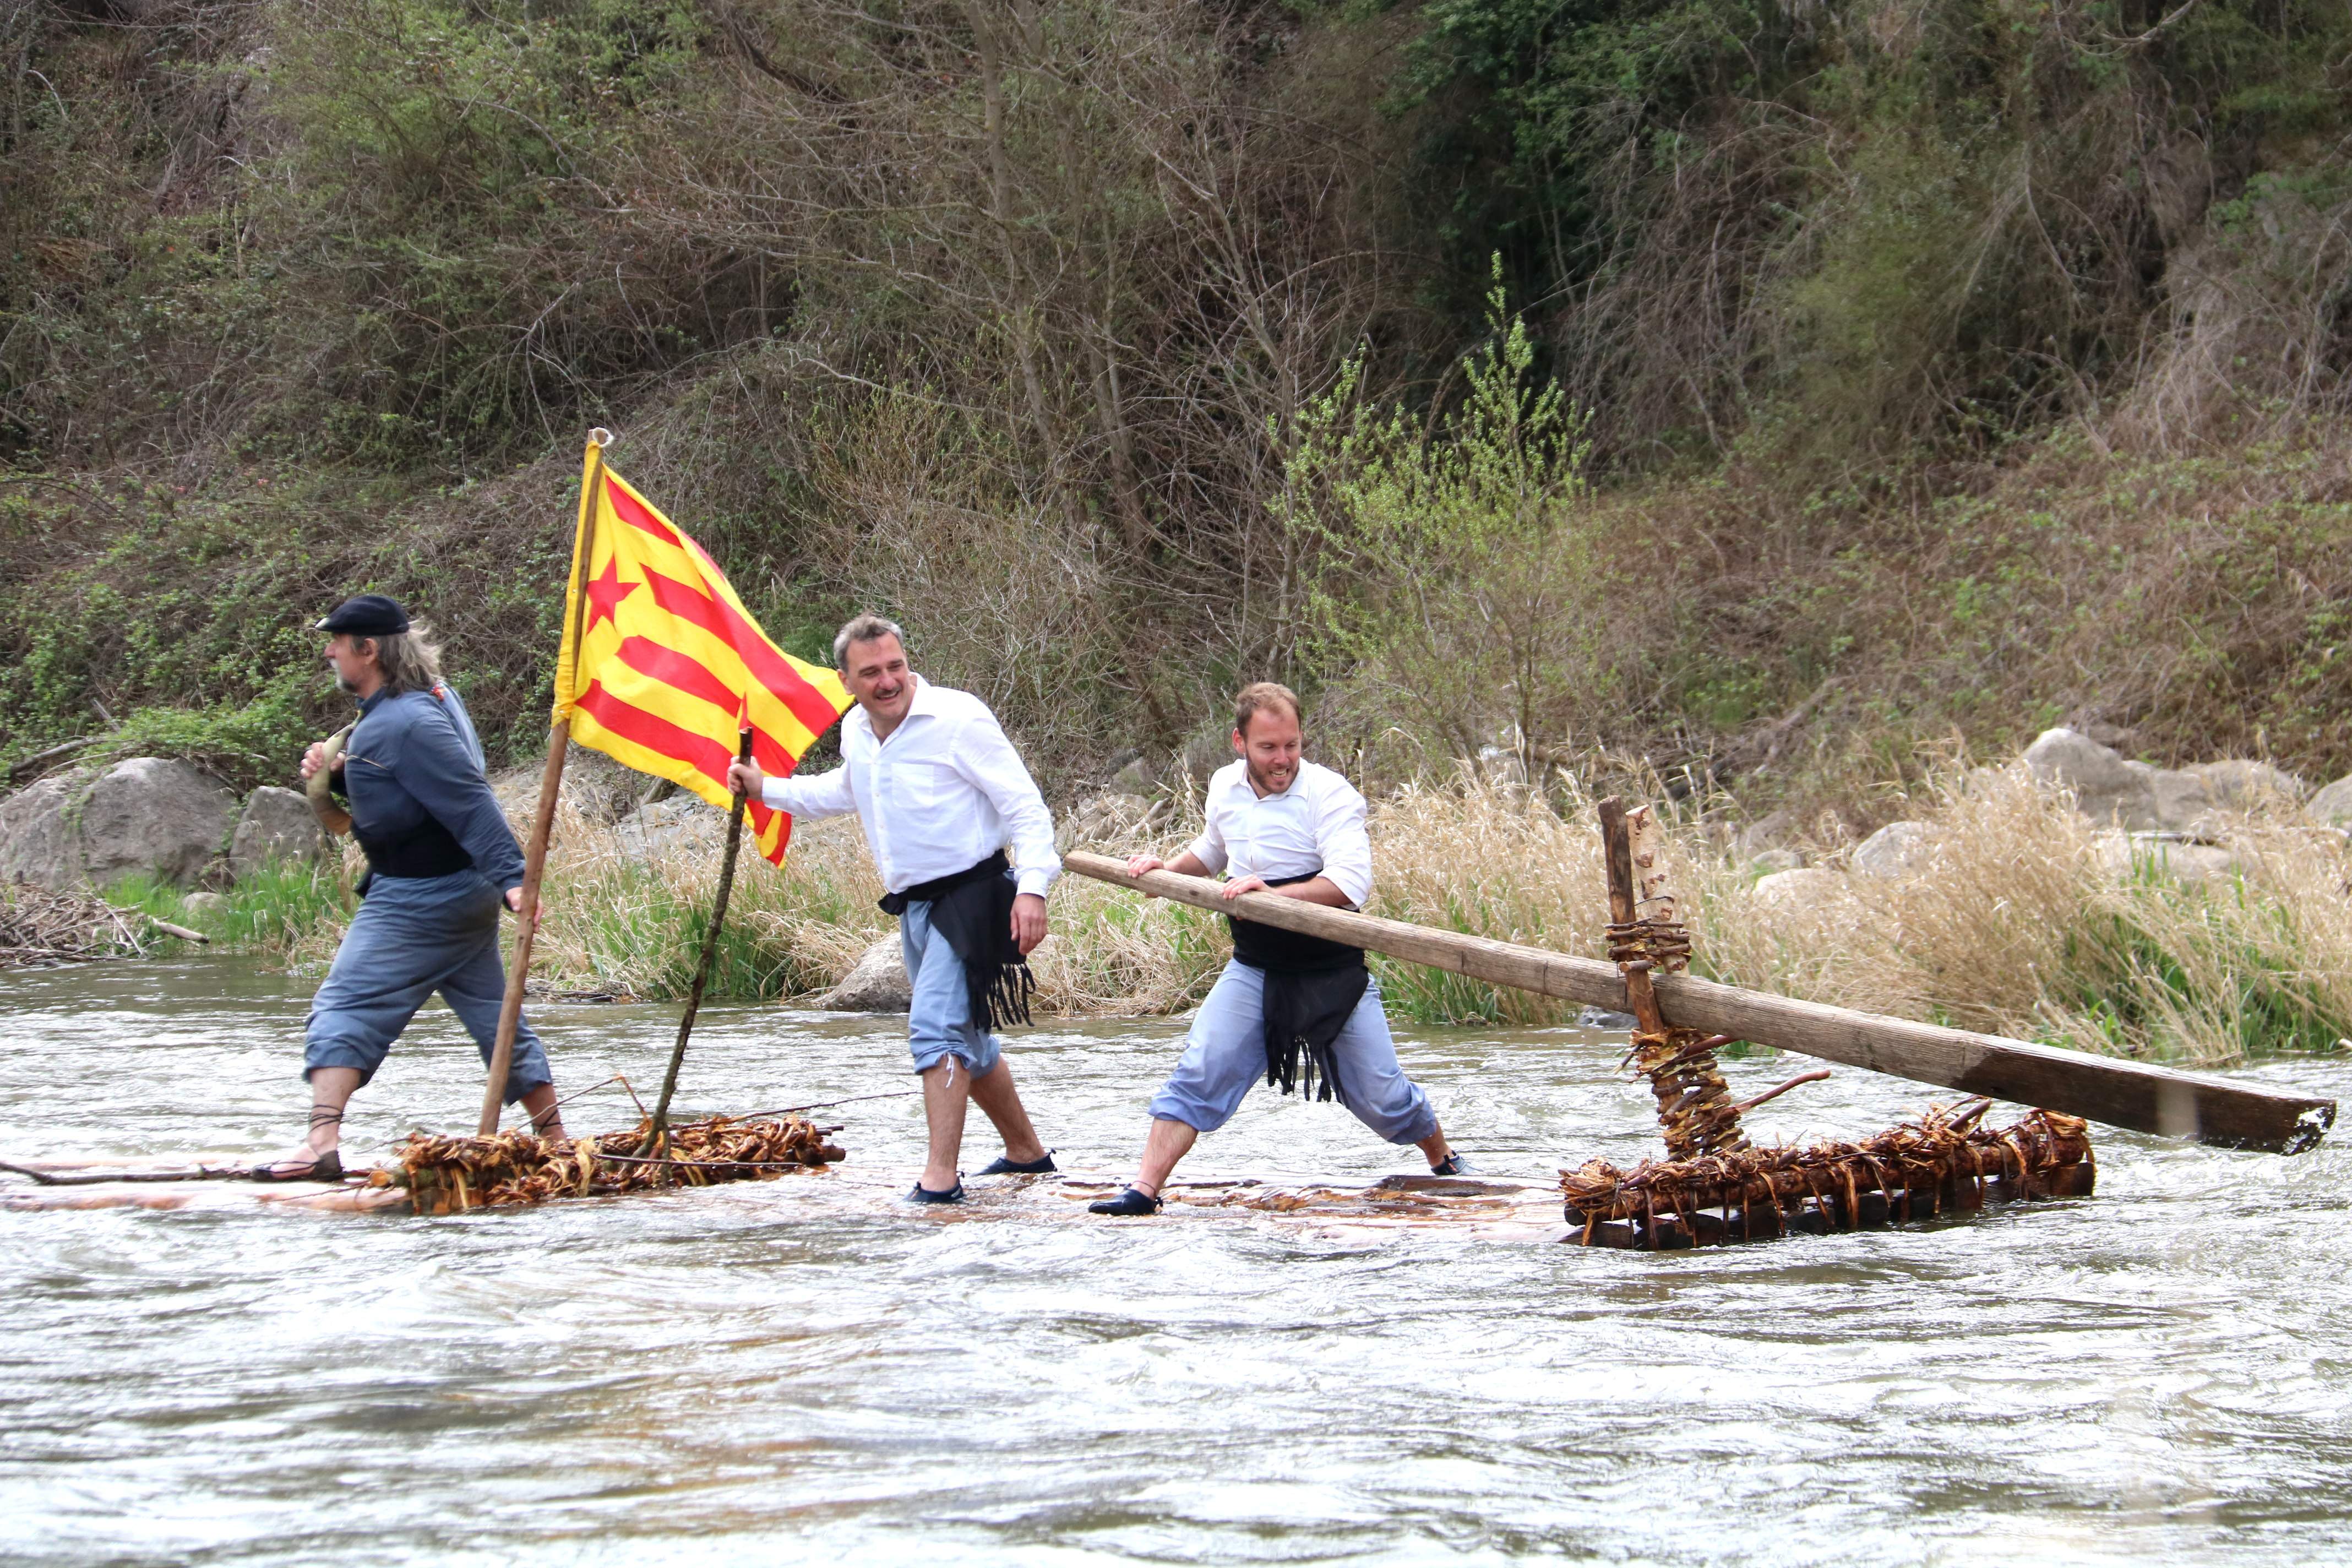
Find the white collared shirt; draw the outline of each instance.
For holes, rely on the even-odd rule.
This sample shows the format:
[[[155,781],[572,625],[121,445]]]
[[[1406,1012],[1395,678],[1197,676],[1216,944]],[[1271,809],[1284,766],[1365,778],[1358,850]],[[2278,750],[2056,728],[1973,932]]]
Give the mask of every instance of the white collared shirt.
[[[1190,850],[1212,874],[1223,869],[1235,879],[1255,875],[1273,881],[1322,874],[1359,909],[1369,898],[1373,885],[1371,851],[1366,824],[1365,798],[1341,775],[1328,767],[1303,760],[1286,790],[1259,797],[1249,781],[1245,763],[1238,759],[1214,773],[1209,784],[1204,803],[1205,828]]]
[[[865,709],[854,706],[842,723],[843,765],[817,776],[767,777],[761,794],[768,806],[814,820],[856,811],[886,889],[892,893],[968,868],[1010,845],[1016,861],[1018,890],[1044,896],[1060,872],[1051,816],[1034,783],[990,709],[978,698],[919,679],[908,711],[887,740],[878,741]]]

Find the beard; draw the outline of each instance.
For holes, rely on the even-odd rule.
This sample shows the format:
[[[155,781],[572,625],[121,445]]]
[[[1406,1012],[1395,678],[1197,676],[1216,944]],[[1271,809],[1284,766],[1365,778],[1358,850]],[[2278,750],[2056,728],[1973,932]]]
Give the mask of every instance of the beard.
[[[1286,773],[1278,776],[1270,771],[1263,771],[1253,762],[1245,761],[1245,769],[1250,779],[1261,792],[1268,794],[1282,793],[1297,776],[1298,764],[1293,763]]]
[[[335,678],[334,683],[339,691],[348,695],[358,695],[358,689],[355,684],[338,673]]]

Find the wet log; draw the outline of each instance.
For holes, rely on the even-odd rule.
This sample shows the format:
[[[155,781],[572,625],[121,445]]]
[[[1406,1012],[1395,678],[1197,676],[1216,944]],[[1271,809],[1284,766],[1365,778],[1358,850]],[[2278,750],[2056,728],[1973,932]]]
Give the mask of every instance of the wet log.
[[[1746,990],[1682,974],[1658,974],[1651,979],[1668,1023],[1985,1096],[2051,1108],[2114,1126],[2226,1147],[2293,1154],[2315,1146],[2334,1122],[2336,1101],[2262,1086]],[[1110,857],[1073,850],[1062,858],[1065,868],[1096,879],[1533,993],[1619,1011],[1629,1011],[1624,982],[1610,963],[1340,910],[1261,892],[1223,900],[1214,880],[1158,870],[1135,877]]]

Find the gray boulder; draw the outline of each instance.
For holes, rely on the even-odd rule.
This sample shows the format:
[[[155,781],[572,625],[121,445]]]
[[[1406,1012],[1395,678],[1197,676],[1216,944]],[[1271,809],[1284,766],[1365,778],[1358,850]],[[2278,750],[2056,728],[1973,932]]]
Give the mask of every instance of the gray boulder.
[[[1055,845],[1058,853],[1078,847],[1116,853],[1141,846],[1131,843],[1139,835],[1160,823],[1172,814],[1172,803],[1165,798],[1156,801],[1140,795],[1108,791],[1087,798],[1056,824]]]
[[[620,819],[616,825],[624,852],[650,861],[707,852],[714,858],[722,847],[727,816],[694,795],[681,792],[641,807]]]
[[[42,779],[0,803],[0,882],[26,881],[51,888],[61,888],[81,880],[80,857],[74,831],[72,808],[77,788],[87,775],[62,774]]]
[[[1941,832],[1930,824],[1916,821],[1898,821],[1885,825],[1857,846],[1850,857],[1850,868],[1853,875],[1902,880],[1917,875],[1928,868]]]
[[[1800,852],[1788,848],[1776,847],[1761,850],[1749,858],[1749,866],[1759,876],[1802,868],[1804,862]]]
[[[2171,771],[2128,759],[2076,731],[2054,728],[2040,736],[2023,755],[2030,772],[2042,784],[2073,789],[2081,810],[2094,819],[2126,832],[2211,833],[2228,814],[2253,809],[2268,799],[2298,801],[2306,791],[2302,780],[2263,763],[2243,760],[2215,762]]]
[[[221,851],[230,833],[236,802],[231,793],[184,762],[155,758],[133,758],[114,764],[91,785],[75,824],[84,878],[101,887],[120,878],[140,872],[184,885],[191,882]]]
[[[1788,807],[1780,807],[1741,827],[1734,837],[1733,846],[1737,852],[1752,859],[1760,860],[1765,852],[1779,847],[1799,829],[1797,815]]]
[[[1788,912],[1812,910],[1853,896],[1846,878],[1835,871],[1816,867],[1778,871],[1759,879],[1752,889],[1758,903],[1766,909]]]
[[[833,990],[816,998],[812,1005],[822,1010],[849,1012],[903,1013],[910,1007],[911,984],[904,965],[900,939],[895,933],[876,941],[861,956],[850,973]]]
[[[2240,855],[2226,847],[2184,841],[2178,837],[2158,833],[2126,833],[2112,830],[2097,835],[2093,847],[2101,868],[2112,881],[2127,882],[2147,869],[2186,885],[2225,884],[2247,867]]]
[[[2081,811],[2097,820],[2117,822],[2126,830],[2158,827],[2154,791],[2148,776],[2158,771],[2145,764],[2128,762],[2114,750],[2073,729],[2058,728],[2046,731],[2025,751],[2023,759],[2032,776],[2043,784],[2073,790]]]
[[[2322,787],[2306,804],[2304,810],[2309,818],[2323,825],[2341,829],[2352,829],[2352,774]]]
[[[1215,772],[1235,759],[1228,730],[1204,731],[1194,735],[1185,744],[1177,760],[1177,768],[1197,786],[1204,787]]]
[[[229,850],[229,869],[234,879],[242,881],[262,870],[270,861],[315,862],[324,857],[329,842],[302,793],[273,785],[255,789],[247,798],[236,822]]]
[[[1107,787],[1108,793],[1149,795],[1158,788],[1160,772],[1139,752],[1131,749],[1114,760],[1118,764]]]
[[[2182,772],[2201,781],[2213,805],[2233,811],[2247,811],[2270,803],[2299,804],[2311,790],[2303,780],[2265,762],[2234,759],[2194,764]]]
[[[184,895],[180,901],[184,913],[200,919],[226,912],[230,906],[228,899],[221,893],[210,891],[196,891]]]

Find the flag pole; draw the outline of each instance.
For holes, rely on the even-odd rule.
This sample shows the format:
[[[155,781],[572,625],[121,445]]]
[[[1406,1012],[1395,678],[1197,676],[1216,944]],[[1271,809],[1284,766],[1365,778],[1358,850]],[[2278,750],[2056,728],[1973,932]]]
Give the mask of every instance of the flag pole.
[[[480,1137],[493,1136],[499,1129],[538,920],[540,892],[571,731],[571,706],[575,691],[559,691],[534,817],[525,857],[525,871],[509,971],[500,1010],[478,1131]],[[609,431],[598,426],[588,433],[590,463],[582,489],[571,595],[572,616],[566,641],[572,653],[572,672],[578,668],[597,513],[595,496],[603,479],[604,449],[614,439]]]
[[[663,1157],[668,1130],[667,1115],[689,1037],[714,961],[717,942],[731,891],[746,807],[746,796],[740,790],[734,792],[723,861],[714,907],[651,1125],[650,1135],[643,1152],[649,1157]],[[748,763],[751,761],[753,731],[747,716],[740,730],[738,761]]]

